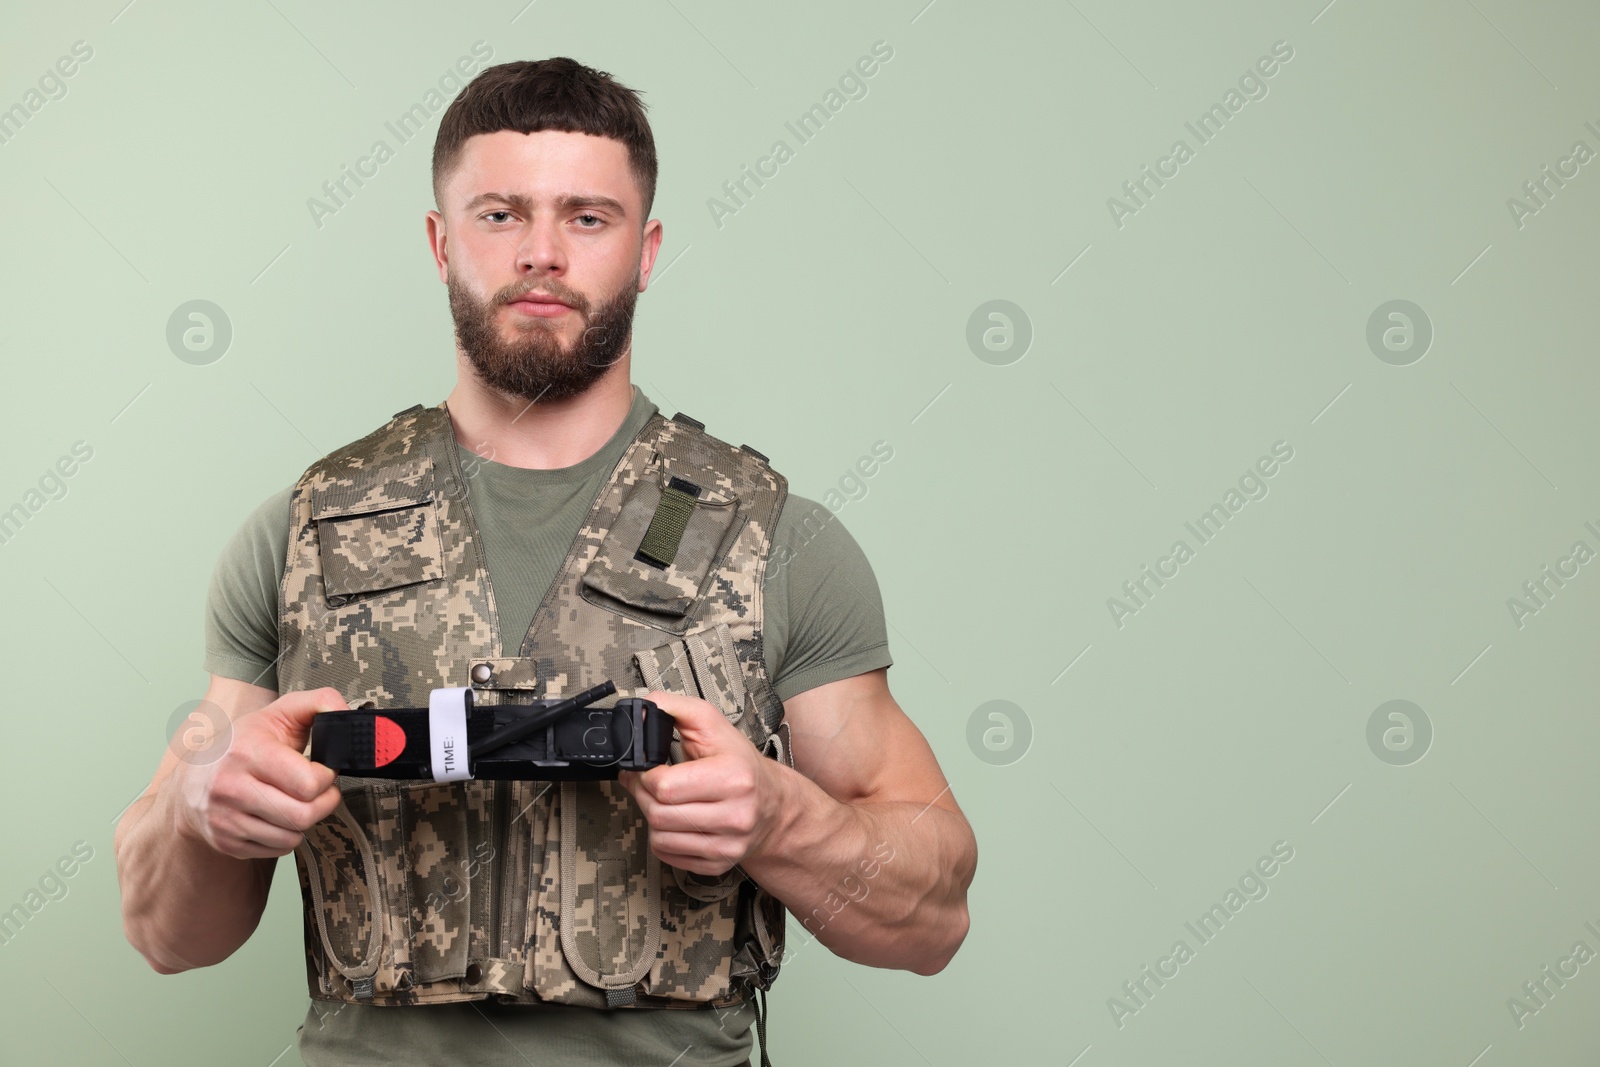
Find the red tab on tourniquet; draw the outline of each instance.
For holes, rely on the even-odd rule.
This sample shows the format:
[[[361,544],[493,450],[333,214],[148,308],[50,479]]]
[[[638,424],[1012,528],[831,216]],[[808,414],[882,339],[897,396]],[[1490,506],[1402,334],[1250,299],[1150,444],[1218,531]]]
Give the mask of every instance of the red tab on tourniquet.
[[[402,754],[406,745],[406,737],[403,729],[395,721],[383,716],[375,716],[374,721],[374,739],[375,767],[381,767],[391,762]]]

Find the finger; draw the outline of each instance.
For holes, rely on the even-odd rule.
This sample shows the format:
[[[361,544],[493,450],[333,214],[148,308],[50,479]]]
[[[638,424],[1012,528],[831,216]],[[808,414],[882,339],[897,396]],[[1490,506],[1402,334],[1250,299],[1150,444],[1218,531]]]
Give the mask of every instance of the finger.
[[[715,706],[704,700],[662,690],[648,691],[646,697],[662,710],[673,716],[677,733],[691,759],[702,757],[724,749],[736,738],[742,740],[743,736]]]
[[[650,690],[645,697],[663,711],[673,716],[676,724],[680,726],[687,725],[704,727],[713,717],[726,723],[726,717],[713,705],[702,699],[664,690]]]
[[[654,804],[646,814],[651,831],[682,831],[713,835],[745,834],[750,830],[750,822],[740,816],[735,806],[722,802],[675,805]]]
[[[274,825],[247,813],[235,812],[228,825],[221,833],[219,844],[227,854],[242,858],[265,858],[282,855],[295,849],[303,838],[301,833]]]
[[[701,829],[691,821],[706,814],[704,811],[697,813],[691,812],[687,817],[679,817],[670,828],[661,822],[665,813],[671,811],[675,806],[663,803],[642,790],[635,798],[642,814],[653,835],[658,826],[662,829],[695,831]],[[706,827],[704,832],[710,833],[712,828]]]
[[[685,870],[703,874],[711,873],[710,869],[717,861],[697,853],[674,852],[652,841],[651,846],[652,853],[665,864]],[[727,869],[724,863],[723,870]]]
[[[666,865],[700,875],[712,877],[720,876],[731,868],[726,863],[693,856],[684,856],[655,852],[656,857]]]
[[[722,871],[734,866],[737,856],[737,844],[727,837],[676,831],[666,831],[658,833],[652,830],[650,837],[652,850],[660,857],[665,854],[687,859],[704,864],[720,864]]]
[[[284,717],[293,721],[308,723],[321,711],[349,710],[349,706],[338,689],[326,686],[313,690],[298,690],[283,694],[268,706],[282,713]]]
[[[673,805],[724,800],[752,791],[756,785],[747,766],[738,760],[706,758],[685,763],[654,768],[636,778],[636,799],[641,791],[657,802]]]
[[[304,838],[303,831],[289,829],[239,809],[229,809],[231,829],[216,832],[218,849],[239,858],[276,858],[294,850]],[[342,793],[335,785],[310,805],[314,812],[321,812],[318,821],[334,810],[342,799]]]
[[[283,695],[256,713],[268,716],[275,724],[279,735],[286,745],[297,750],[304,750],[315,715],[325,711],[348,710],[349,706],[339,691],[331,686],[314,690],[294,691]]]
[[[316,804],[291,797],[275,787],[254,778],[245,778],[235,803],[230,806],[236,811],[257,817],[265,822],[297,834],[321,820],[324,815]]]
[[[245,767],[253,776],[288,796],[301,801],[311,801],[323,794],[336,780],[336,772],[322,764],[312,762],[298,751],[285,745],[264,744],[249,747],[243,754]]]
[[[311,811],[317,823],[330,816],[343,800],[342,790],[336,784],[331,786],[321,795],[309,803]]]

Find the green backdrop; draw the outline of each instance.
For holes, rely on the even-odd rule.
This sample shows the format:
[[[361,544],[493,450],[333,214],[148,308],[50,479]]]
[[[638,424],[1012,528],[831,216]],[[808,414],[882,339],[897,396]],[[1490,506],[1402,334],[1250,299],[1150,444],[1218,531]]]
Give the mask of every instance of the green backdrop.
[[[1600,620],[1600,514],[1592,322],[1600,112],[1595,9],[1583,4],[1309,2],[980,4],[951,0],[765,6],[714,2],[319,5],[111,1],[8,8],[0,44],[0,177],[7,202],[0,347],[8,403],[0,465],[7,745],[0,908],[24,905],[60,859],[74,874],[0,948],[6,1063],[289,1065],[305,1005],[297,888],[286,860],[257,935],[220,967],[162,978],[122,938],[111,836],[116,816],[149,782],[175,711],[202,694],[202,603],[216,553],[252,507],[320,456],[415,402],[437,403],[453,383],[450,315],[423,238],[432,140],[453,65],[569,54],[645,91],[661,157],[662,268],[638,306],[634,379],[661,405],[766,452],[804,496],[828,494],[877,569],[890,628],[893,691],[930,740],[981,844],[968,940],[933,978],[846,964],[792,926],[793,953],[772,999],[771,1039],[780,1064],[1591,1064],[1600,1045],[1600,861],[1588,836],[1599,795],[1593,635]],[[878,440],[894,451],[869,479],[850,476]],[[396,121],[417,105],[426,121],[407,139]]]

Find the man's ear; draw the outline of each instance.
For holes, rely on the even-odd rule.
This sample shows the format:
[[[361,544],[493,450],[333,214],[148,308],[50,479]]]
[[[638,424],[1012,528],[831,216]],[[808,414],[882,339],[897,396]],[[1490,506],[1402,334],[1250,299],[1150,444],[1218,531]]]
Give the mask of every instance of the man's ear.
[[[448,282],[448,259],[445,223],[442,215],[437,210],[428,210],[425,215],[425,230],[430,252],[434,257],[441,282]]]
[[[638,290],[643,293],[648,286],[650,275],[663,238],[663,225],[659,219],[652,219],[645,224],[642,240]]]

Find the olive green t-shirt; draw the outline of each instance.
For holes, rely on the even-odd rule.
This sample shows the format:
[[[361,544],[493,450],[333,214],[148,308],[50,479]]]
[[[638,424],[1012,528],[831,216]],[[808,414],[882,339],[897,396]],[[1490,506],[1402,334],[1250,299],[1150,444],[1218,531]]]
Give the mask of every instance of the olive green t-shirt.
[[[562,1005],[506,1006],[483,1002],[397,1008],[313,1003],[300,1034],[299,1052],[308,1067],[373,1065],[403,1062],[567,1067],[676,1062],[677,1067],[733,1067],[744,1062],[751,1048],[753,1011],[748,1003],[729,1010],[631,1009],[608,1011]],[[837,516],[822,505],[790,493],[779,515],[764,583],[763,662],[781,700],[823,684],[891,665],[881,598],[871,565]],[[629,414],[613,436],[594,455],[568,468],[542,470],[511,467],[481,457],[457,443],[500,617],[504,655],[516,655],[536,611],[591,507],[622,454],[657,407],[635,386]],[[272,495],[249,515],[216,563],[207,600],[204,667],[208,672],[277,690],[278,595],[287,556],[290,486]]]

